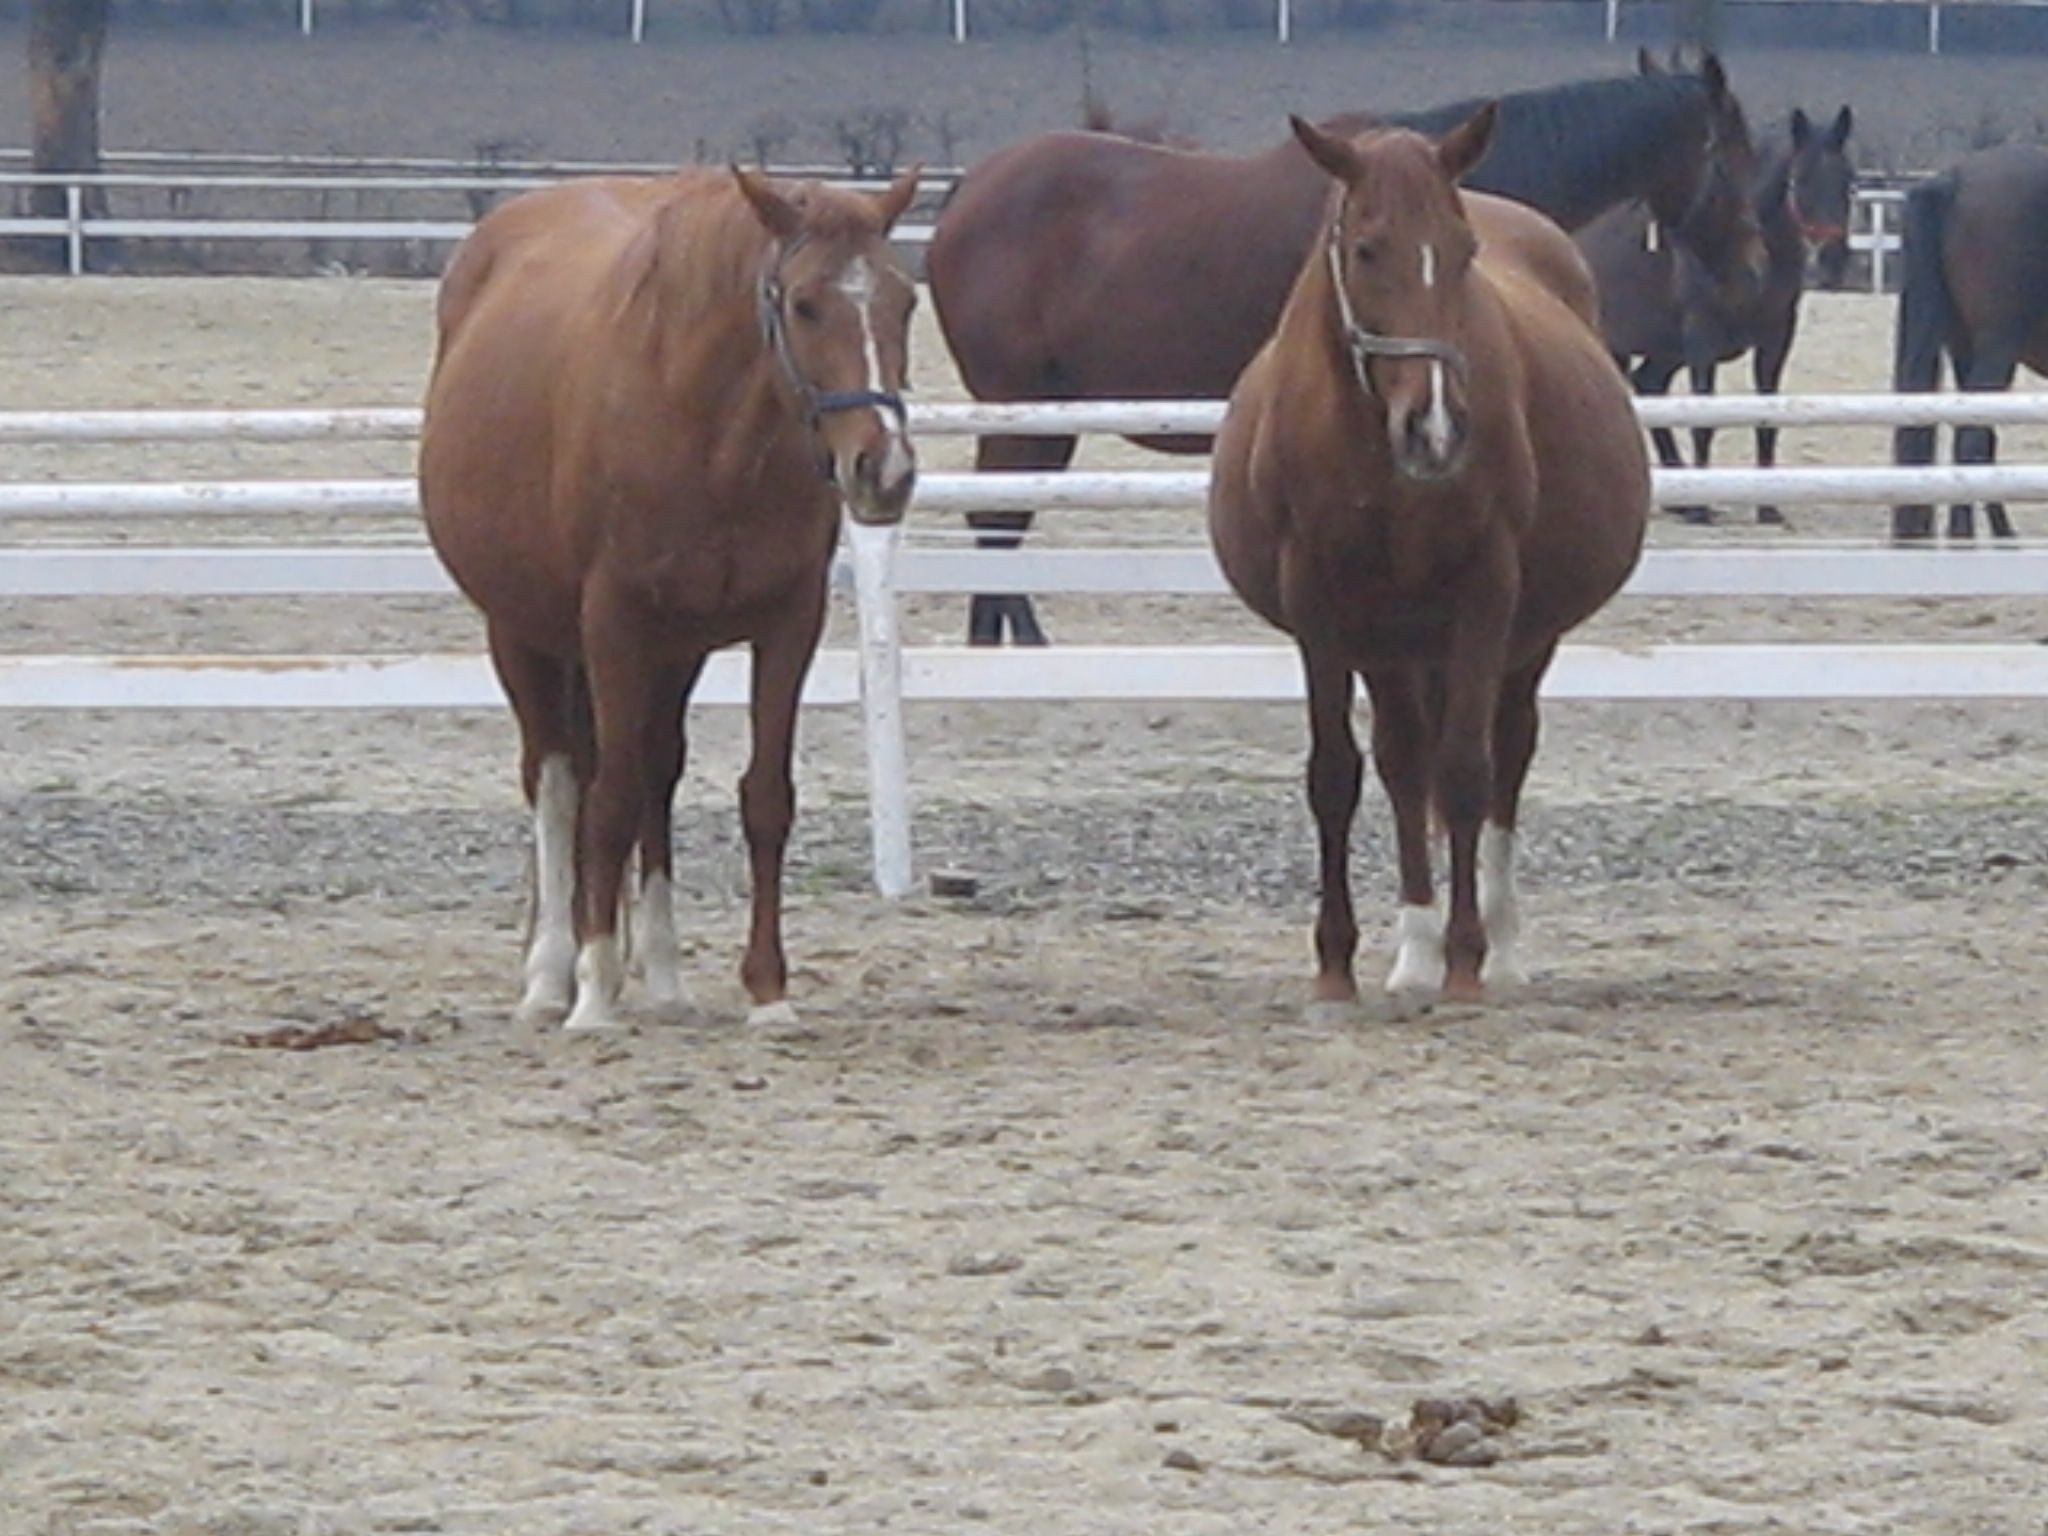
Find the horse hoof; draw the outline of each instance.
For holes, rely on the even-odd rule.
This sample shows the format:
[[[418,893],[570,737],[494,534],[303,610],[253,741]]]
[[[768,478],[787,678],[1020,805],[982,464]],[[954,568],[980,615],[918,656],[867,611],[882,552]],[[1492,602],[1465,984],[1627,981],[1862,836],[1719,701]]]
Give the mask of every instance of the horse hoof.
[[[561,1023],[571,1010],[567,1000],[544,999],[524,999],[513,1009],[512,1020],[515,1026],[523,1028],[545,1028]]]
[[[1357,1000],[1315,999],[1308,1003],[1304,1010],[1304,1022],[1311,1027],[1324,1030],[1345,1028],[1358,1022],[1360,1014]]]
[[[1484,1003],[1489,999],[1486,987],[1478,977],[1453,977],[1446,982],[1442,995],[1444,1001],[1453,1004],[1468,1005]]]
[[[1426,1015],[1435,1005],[1438,994],[1434,988],[1404,987],[1387,989],[1385,995],[1388,1017],[1395,1022],[1408,1022]]]
[[[597,1000],[592,994],[585,994],[562,1023],[562,1031],[574,1034],[606,1032],[618,1028],[622,1021],[611,1005]]]
[[[1784,526],[1786,521],[1782,513],[1778,508],[1765,506],[1758,509],[1757,514],[1758,525]]]
[[[754,1005],[749,1012],[747,1022],[749,1027],[786,1027],[798,1024],[799,1016],[793,1005],[786,999],[780,999],[772,1002]]]

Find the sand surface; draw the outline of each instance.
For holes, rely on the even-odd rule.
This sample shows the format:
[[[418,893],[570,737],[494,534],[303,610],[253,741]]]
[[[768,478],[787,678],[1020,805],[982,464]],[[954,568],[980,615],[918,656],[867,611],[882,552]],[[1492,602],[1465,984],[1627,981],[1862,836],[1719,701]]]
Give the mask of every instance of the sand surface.
[[[524,839],[507,719],[478,715],[37,715],[0,719],[0,1191],[0,1532],[241,1536],[359,1533],[1340,1531],[2035,1533],[2047,1480],[2048,964],[2038,933],[2048,882],[2048,722],[2036,706],[1554,706],[1531,786],[1526,906],[1536,985],[1514,1005],[1333,1029],[1302,1022],[1313,870],[1298,710],[1280,707],[923,708],[912,719],[921,860],[979,874],[975,899],[886,904],[864,891],[863,766],[851,718],[807,718],[788,930],[802,1025],[752,1034],[738,1023],[743,871],[731,791],[745,743],[730,712],[698,724],[678,832],[684,962],[701,1007],[597,1042],[512,1027]],[[402,404],[419,392],[431,293],[405,283],[0,283],[10,341],[0,405]],[[476,621],[454,601],[11,603],[1,643],[15,651],[473,649]],[[2048,637],[2038,604],[1617,603],[1588,636]],[[9,477],[404,473],[394,448],[8,452]],[[1476,1392],[1519,1400],[1492,1467],[1438,1468],[1345,1439],[1343,1412],[1404,1421],[1417,1398]],[[1847,297],[1817,303],[1790,381],[1800,390],[1881,384],[1889,310]],[[1059,638],[1256,637],[1221,601],[1064,603],[1049,610]],[[1393,902],[1384,807],[1369,784],[1353,868],[1375,973]],[[408,536],[408,529],[286,520],[131,531],[129,537]],[[1063,519],[1052,539],[1195,539],[1190,514]],[[344,1023],[391,1038],[304,1054],[246,1046],[252,1032]],[[1789,435],[1787,460],[1871,458],[1877,437]],[[1809,513],[1792,535],[1879,536],[1878,511]],[[958,634],[957,602],[912,615],[926,639]],[[940,398],[952,384],[927,330],[919,385]],[[1739,525],[1657,538],[1753,538]]]

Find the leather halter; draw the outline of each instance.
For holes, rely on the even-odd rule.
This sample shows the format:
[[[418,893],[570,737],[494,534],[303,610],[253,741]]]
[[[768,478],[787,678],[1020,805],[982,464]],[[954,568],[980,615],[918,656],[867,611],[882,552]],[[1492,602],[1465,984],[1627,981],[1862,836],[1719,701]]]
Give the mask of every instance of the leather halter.
[[[1469,367],[1464,352],[1453,343],[1436,338],[1391,336],[1360,326],[1343,281],[1341,250],[1343,209],[1341,201],[1325,247],[1337,305],[1341,331],[1350,355],[1356,380],[1367,399],[1382,399],[1371,378],[1370,362],[1373,357],[1424,358],[1443,363],[1461,385],[1468,379]]]
[[[785,294],[781,276],[783,265],[804,243],[803,236],[787,245],[777,240],[761,270],[757,288],[757,309],[763,338],[799,402],[806,431],[812,439],[819,471],[828,482],[834,480],[830,453],[818,436],[818,426],[825,415],[867,408],[885,410],[894,416],[900,429],[907,426],[907,407],[899,392],[872,389],[820,390],[801,373],[791,352],[784,308]]]

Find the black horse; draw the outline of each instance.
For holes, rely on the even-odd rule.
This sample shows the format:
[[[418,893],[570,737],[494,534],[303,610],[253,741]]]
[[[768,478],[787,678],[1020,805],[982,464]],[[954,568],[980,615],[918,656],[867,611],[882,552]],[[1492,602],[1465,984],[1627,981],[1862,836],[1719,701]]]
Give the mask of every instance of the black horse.
[[[1913,188],[1906,198],[1893,384],[1898,393],[1939,389],[1944,355],[1952,362],[1958,387],[1967,392],[2008,390],[2019,364],[2048,376],[2048,146],[2008,145],[1975,154]],[[1989,426],[1962,426],[1955,430],[1954,458],[1958,464],[1990,464],[1996,459],[1996,434]],[[1919,426],[1895,429],[1894,463],[1926,465],[1935,458],[1936,428]],[[1932,538],[1935,522],[1931,504],[1894,506],[1891,532],[1897,541]],[[1949,537],[1974,539],[1973,506],[1965,502],[1950,508]],[[1994,536],[2010,539],[2014,532],[2002,502],[1988,502],[1985,516]]]
[[[1786,138],[1764,150],[1754,190],[1754,206],[1768,256],[1766,279],[1752,303],[1730,302],[1700,268],[1696,255],[1660,231],[1650,209],[1638,203],[1615,210],[1580,231],[1577,238],[1600,287],[1603,334],[1639,394],[1662,397],[1681,368],[1687,369],[1694,394],[1713,394],[1718,366],[1750,352],[1756,393],[1777,393],[1796,333],[1810,263],[1825,288],[1841,287],[1849,257],[1848,226],[1855,190],[1855,171],[1845,148],[1854,123],[1852,110],[1844,104],[1826,130],[1818,130],[1802,109],[1793,111]],[[1658,427],[1652,433],[1660,459],[1667,468],[1684,464],[1672,430]],[[1778,428],[1761,424],[1755,429],[1758,465],[1775,465]],[[1693,428],[1694,460],[1702,468],[1710,462],[1714,428]],[[1759,506],[1759,522],[1782,522],[1777,508]],[[1710,520],[1707,508],[1679,508],[1690,521]]]

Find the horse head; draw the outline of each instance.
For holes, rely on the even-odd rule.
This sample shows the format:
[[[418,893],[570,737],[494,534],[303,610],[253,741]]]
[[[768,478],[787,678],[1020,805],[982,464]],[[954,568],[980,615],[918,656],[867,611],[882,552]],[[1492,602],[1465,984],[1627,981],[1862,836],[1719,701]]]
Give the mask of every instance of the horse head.
[[[1753,194],[1757,177],[1757,160],[1743,108],[1730,87],[1718,55],[1703,50],[1697,72],[1676,77],[1697,83],[1699,94],[1697,151],[1650,193],[1651,210],[1675,244],[1690,253],[1715,284],[1718,302],[1732,312],[1746,309],[1759,295],[1768,270],[1768,253],[1756,213]]]
[[[1817,131],[1803,110],[1794,108],[1791,120],[1790,202],[1823,287],[1836,290],[1843,285],[1850,252],[1848,230],[1856,183],[1856,174],[1845,147],[1854,122],[1851,108],[1844,103],[1826,131]]]
[[[731,171],[752,211],[771,239],[757,285],[761,331],[790,406],[811,437],[823,473],[832,480],[856,521],[885,524],[900,520],[915,484],[916,463],[905,425],[909,327],[915,288],[894,257],[887,236],[918,190],[919,168],[911,168],[878,195],[808,185],[790,190],[736,166]]]
[[[1498,104],[1490,102],[1437,143],[1409,130],[1375,130],[1351,140],[1292,117],[1293,131],[1316,164],[1338,183],[1330,199],[1323,254],[1333,295],[1338,342],[1352,377],[1368,401],[1381,409],[1394,465],[1400,474],[1414,480],[1443,480],[1460,472],[1471,441],[1469,279],[1478,246],[1456,186],[1486,152],[1495,124]]]

